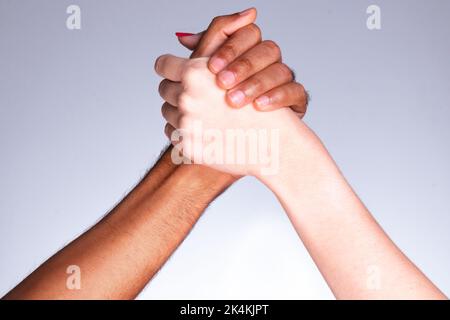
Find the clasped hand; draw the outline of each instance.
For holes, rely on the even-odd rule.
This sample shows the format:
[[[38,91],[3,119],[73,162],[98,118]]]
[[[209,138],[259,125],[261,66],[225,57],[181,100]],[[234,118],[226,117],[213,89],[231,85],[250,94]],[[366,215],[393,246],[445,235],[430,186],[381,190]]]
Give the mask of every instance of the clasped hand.
[[[290,133],[288,124],[298,120],[293,111],[287,108],[279,109],[269,113],[257,111],[250,102],[241,109],[232,108],[228,105],[226,99],[226,91],[218,86],[214,74],[210,72],[207,66],[208,58],[185,59],[169,55],[164,55],[159,58],[156,64],[156,71],[165,78],[159,88],[160,94],[165,101],[162,110],[163,115],[167,122],[165,133],[171,140],[175,147],[173,151],[173,161],[178,162],[182,161],[181,154],[199,164],[204,164],[219,170],[238,175],[247,175],[274,174],[278,170],[280,145]]]

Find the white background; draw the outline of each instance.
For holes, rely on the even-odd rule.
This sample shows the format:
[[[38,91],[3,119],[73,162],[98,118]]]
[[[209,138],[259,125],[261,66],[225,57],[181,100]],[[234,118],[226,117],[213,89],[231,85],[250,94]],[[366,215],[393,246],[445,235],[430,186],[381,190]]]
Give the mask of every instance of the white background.
[[[446,294],[450,294],[450,211],[448,197],[450,186],[449,120],[450,72],[450,1],[124,1],[0,1],[0,296],[7,292],[47,258],[97,221],[143,176],[165,144],[160,107],[162,102],[157,93],[159,79],[153,72],[153,60],[162,53],[189,55],[178,43],[174,31],[195,32],[203,30],[214,16],[239,11],[254,4],[259,10],[258,22],[265,38],[275,40],[282,48],[284,61],[292,67],[312,95],[310,110],[305,120],[322,138],[346,176],[370,210],[396,243]],[[270,192],[253,179],[243,179],[213,203],[189,236],[139,298],[311,298],[333,298],[276,200]],[[65,25],[67,5],[78,4],[82,11],[82,30],[70,32]],[[374,3],[381,7],[382,30],[368,31],[366,8]]]

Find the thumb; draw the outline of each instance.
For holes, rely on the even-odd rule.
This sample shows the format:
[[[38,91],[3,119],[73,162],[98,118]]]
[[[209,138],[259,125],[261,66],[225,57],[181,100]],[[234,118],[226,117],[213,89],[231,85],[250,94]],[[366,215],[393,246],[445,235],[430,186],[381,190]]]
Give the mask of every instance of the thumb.
[[[191,57],[193,58],[200,57],[211,56],[226,40],[229,36],[239,29],[254,22],[256,18],[256,8],[251,8],[238,13],[225,16],[215,17],[201,38]]]
[[[176,33],[177,38],[178,36],[178,41],[185,47],[190,50],[194,50],[197,46],[204,32],[205,31],[196,34]]]

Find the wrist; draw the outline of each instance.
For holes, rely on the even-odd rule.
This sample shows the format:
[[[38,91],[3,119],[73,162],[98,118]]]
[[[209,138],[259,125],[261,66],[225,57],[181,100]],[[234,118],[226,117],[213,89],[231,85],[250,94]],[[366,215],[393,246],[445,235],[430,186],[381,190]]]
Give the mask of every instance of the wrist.
[[[216,170],[206,166],[197,164],[181,164],[177,170],[177,172],[183,176],[184,180],[191,181],[192,184],[200,186],[204,188],[208,188],[212,190],[223,191],[235,182],[241,177],[234,175]]]
[[[271,189],[278,196],[285,196],[290,194],[294,198],[299,196],[304,197],[312,196],[316,193],[324,194],[329,187],[331,180],[342,182],[343,178],[334,162],[318,137],[303,122],[296,119],[296,122],[288,122],[280,134],[279,151],[277,161],[277,169],[269,174],[265,174],[260,172],[254,176]]]
[[[263,163],[251,174],[265,183],[277,183],[281,177],[292,174],[294,169],[297,174],[305,170],[305,165],[314,163],[310,160],[318,155],[318,153],[322,151],[323,147],[320,141],[317,137],[292,111],[284,109],[286,112],[277,117],[271,119],[271,128],[272,132],[277,132],[277,139],[271,139],[268,149],[270,151],[268,159],[271,160]]]
[[[309,221],[330,221],[342,216],[336,213],[363,212],[363,206],[343,176],[335,163],[317,136],[306,126],[306,125],[302,124],[296,128],[289,140],[285,139],[281,147],[279,171],[272,175],[260,175],[256,177],[262,182],[275,194],[286,211],[298,232]]]

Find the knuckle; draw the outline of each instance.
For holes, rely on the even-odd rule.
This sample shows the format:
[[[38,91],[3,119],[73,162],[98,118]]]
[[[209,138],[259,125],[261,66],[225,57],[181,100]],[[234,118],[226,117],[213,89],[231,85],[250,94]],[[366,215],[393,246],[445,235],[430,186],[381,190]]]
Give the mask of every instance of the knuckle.
[[[258,92],[262,92],[264,88],[264,80],[259,77],[253,77],[252,79],[248,80],[248,83],[245,88],[244,91],[248,96],[253,96]]]
[[[305,89],[303,85],[299,83],[295,83],[291,90],[293,90],[292,94],[295,98],[294,101],[293,110],[301,114],[305,114],[308,106],[308,94]]]
[[[158,74],[161,68],[161,64],[164,56],[163,55],[158,57],[157,56],[157,60],[156,58],[154,65],[154,69]]]
[[[159,83],[158,89],[158,93],[159,91],[160,96],[164,96],[165,92],[166,92],[167,82],[169,80],[165,79],[163,80]]]
[[[215,16],[212,20],[212,24],[219,22],[222,18],[222,16]]]
[[[183,69],[182,73],[186,75],[187,73],[188,75],[193,72],[194,72],[195,68],[196,69],[195,65],[192,61],[188,61],[190,62],[186,64]]]
[[[200,69],[205,66],[205,61],[201,59],[197,58],[195,59],[191,59],[186,62],[185,67],[186,68],[193,70]]]
[[[231,61],[235,59],[237,57],[238,53],[235,47],[232,43],[228,43],[224,44],[217,54],[217,58],[218,57],[227,61]]]
[[[268,50],[270,54],[274,55],[275,57],[280,58],[281,56],[281,50],[277,43],[271,40],[266,40],[261,43],[268,49]]]
[[[246,57],[241,57],[236,64],[237,73],[240,74],[246,73],[250,72],[253,68],[253,63],[250,58]]]
[[[219,27],[223,24],[226,17],[224,16],[217,16],[213,18],[211,23],[210,26],[213,27]]]
[[[299,83],[295,83],[295,90],[297,97],[303,100],[306,100],[306,95],[307,97],[306,91],[303,85]]]
[[[172,130],[173,132],[172,128],[174,128],[168,123],[167,122],[164,128],[164,131],[167,137],[171,138]]]
[[[188,95],[186,93],[182,93],[178,96],[178,100],[177,102],[180,109],[180,111],[182,111],[186,109],[189,102]]]
[[[279,63],[278,65],[279,71],[284,79],[289,79],[287,80],[291,81],[294,79],[294,75],[292,70],[285,64],[283,63]]]
[[[179,110],[183,113],[187,113],[191,111],[193,106],[192,99],[187,93],[183,93],[179,95],[178,100],[178,104]]]
[[[191,60],[185,67],[183,70],[181,77],[181,82],[185,83],[186,84],[193,84],[198,78],[202,72],[205,63],[195,60]]]
[[[258,41],[261,41],[261,31],[260,29],[256,24],[252,23],[247,27],[250,32],[252,35],[254,37],[258,39]]]
[[[288,96],[286,92],[287,91],[282,89],[280,90],[276,90],[276,91],[272,93],[271,97],[271,101],[278,104],[282,103]]]
[[[160,74],[163,72],[164,72],[164,70],[166,63],[165,63],[167,59],[170,55],[171,54],[166,54],[159,56],[155,61],[154,68],[157,73]]]
[[[161,113],[164,119],[165,118],[166,118],[167,107],[166,103],[164,103],[161,108]]]
[[[187,66],[186,66],[182,72],[181,77],[181,82],[184,84],[188,84],[192,82],[194,76],[195,70],[195,68],[191,65]]]

